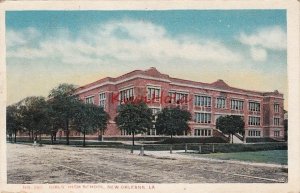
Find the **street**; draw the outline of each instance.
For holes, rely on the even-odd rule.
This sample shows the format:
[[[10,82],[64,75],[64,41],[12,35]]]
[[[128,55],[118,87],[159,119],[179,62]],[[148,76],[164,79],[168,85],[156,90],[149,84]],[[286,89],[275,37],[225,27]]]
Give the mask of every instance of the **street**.
[[[7,183],[14,184],[75,183],[270,183],[287,182],[288,174],[279,167],[269,167],[257,166],[209,160],[202,160],[196,159],[191,156],[179,156],[167,157],[162,154],[152,155],[140,156],[136,153],[132,154],[126,149],[102,148],[88,148],[54,145],[56,146],[46,145],[41,147],[22,144],[12,144],[8,143],[7,146]]]

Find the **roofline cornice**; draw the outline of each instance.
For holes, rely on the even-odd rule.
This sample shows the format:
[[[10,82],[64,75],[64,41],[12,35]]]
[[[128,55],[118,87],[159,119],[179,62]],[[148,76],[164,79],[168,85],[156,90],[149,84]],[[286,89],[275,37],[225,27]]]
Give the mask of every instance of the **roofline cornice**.
[[[165,82],[169,83],[171,85],[182,86],[192,88],[200,89],[204,89],[216,91],[221,92],[226,92],[241,95],[251,96],[264,98],[266,96],[263,96],[263,92],[262,91],[261,95],[256,94],[252,94],[240,92],[233,91],[228,89],[221,89],[205,86],[200,86],[183,83],[175,82],[176,81],[173,82],[168,79],[163,78],[159,78],[143,75],[138,74],[118,81],[112,82],[114,81],[106,81],[87,88],[85,88],[76,92],[76,94],[80,94],[97,88],[107,85],[116,85],[138,78],[146,79],[150,80],[154,80],[158,81]],[[273,96],[271,96],[279,99],[283,99],[283,97]]]

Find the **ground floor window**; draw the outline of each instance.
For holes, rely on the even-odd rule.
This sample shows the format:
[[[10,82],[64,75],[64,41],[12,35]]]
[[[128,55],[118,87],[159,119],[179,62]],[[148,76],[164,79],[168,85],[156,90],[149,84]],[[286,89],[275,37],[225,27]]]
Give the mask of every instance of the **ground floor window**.
[[[248,132],[248,136],[255,137],[257,137],[261,136],[261,131],[257,130],[249,130]]]
[[[131,132],[127,131],[122,129],[121,131],[121,135],[131,135]]]
[[[279,137],[280,135],[280,131],[274,131],[274,137]]]
[[[197,136],[212,136],[212,132],[211,129],[207,128],[209,129],[195,129],[194,131],[194,135]]]
[[[154,124],[152,129],[147,129],[146,135],[156,135],[156,131],[155,126]]]

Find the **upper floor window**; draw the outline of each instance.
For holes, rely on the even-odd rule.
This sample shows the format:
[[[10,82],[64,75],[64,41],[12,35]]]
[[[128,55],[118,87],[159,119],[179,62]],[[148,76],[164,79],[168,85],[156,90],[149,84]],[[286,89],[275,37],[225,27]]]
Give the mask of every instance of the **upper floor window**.
[[[248,125],[260,125],[260,117],[249,116]]]
[[[276,126],[280,125],[280,118],[274,118],[274,125],[278,125]]]
[[[195,113],[195,122],[200,123],[211,123],[211,113]]]
[[[231,109],[236,110],[243,110],[243,107],[244,101],[241,100],[231,99]]]
[[[279,112],[279,104],[274,104],[274,112]]]
[[[251,111],[255,111],[259,112],[260,110],[260,103],[256,102],[249,102],[249,110]]]
[[[211,107],[211,97],[207,96],[201,96],[195,95],[195,99],[194,102],[195,106],[210,107]]]
[[[99,96],[99,105],[101,108],[102,106],[104,110],[105,109],[106,103],[106,94],[104,93],[100,93]]]
[[[147,99],[149,100],[154,99],[154,101],[159,101],[160,99],[160,89],[158,88],[148,87],[147,90]]]
[[[89,96],[91,97],[86,97],[85,99],[85,103],[88,104],[94,104],[94,96]]]
[[[174,91],[170,91],[169,93],[170,101],[169,101],[170,103],[183,104],[187,104],[188,102],[188,95],[187,93],[183,93]]]
[[[224,108],[222,109],[226,108],[226,99],[224,98],[217,98],[216,101],[216,107],[219,108]]]
[[[129,89],[122,90],[118,93],[120,93],[119,97],[120,95],[120,102],[129,101],[129,100],[133,100],[134,94],[134,90],[133,88],[129,88]]]

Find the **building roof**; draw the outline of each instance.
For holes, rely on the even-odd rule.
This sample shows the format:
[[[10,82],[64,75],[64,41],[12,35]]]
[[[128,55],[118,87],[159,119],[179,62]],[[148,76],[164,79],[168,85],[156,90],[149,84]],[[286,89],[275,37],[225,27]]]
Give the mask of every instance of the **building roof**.
[[[151,77],[170,82],[171,83],[176,83],[193,86],[196,87],[201,87],[207,89],[212,89],[223,90],[224,92],[229,91],[233,92],[232,91],[241,93],[246,94],[251,94],[263,96],[270,96],[283,97],[283,94],[279,93],[276,89],[274,92],[262,92],[250,90],[243,89],[232,87],[227,84],[223,80],[219,79],[217,81],[210,83],[206,83],[189,80],[187,80],[171,77],[167,74],[163,74],[156,69],[155,67],[151,67],[151,68],[144,70],[135,70],[117,77],[116,78],[108,77],[101,79],[78,88],[78,92],[82,91],[83,90],[89,90],[89,88],[93,88],[99,86],[99,87],[103,84],[117,84],[123,80],[126,79],[133,77],[140,76],[143,78]]]

